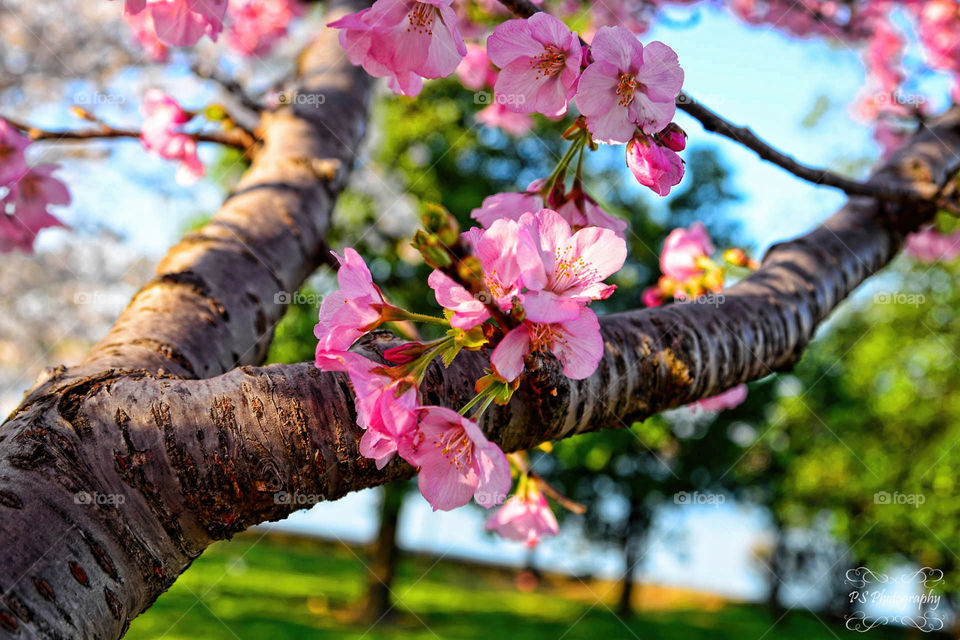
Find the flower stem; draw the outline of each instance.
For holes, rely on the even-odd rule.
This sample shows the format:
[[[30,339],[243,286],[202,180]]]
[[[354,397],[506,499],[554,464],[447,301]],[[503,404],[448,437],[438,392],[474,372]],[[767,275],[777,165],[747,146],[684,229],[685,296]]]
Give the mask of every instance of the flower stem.
[[[482,392],[478,394],[473,398],[459,410],[460,414],[465,416],[473,406],[474,406],[487,394]]]

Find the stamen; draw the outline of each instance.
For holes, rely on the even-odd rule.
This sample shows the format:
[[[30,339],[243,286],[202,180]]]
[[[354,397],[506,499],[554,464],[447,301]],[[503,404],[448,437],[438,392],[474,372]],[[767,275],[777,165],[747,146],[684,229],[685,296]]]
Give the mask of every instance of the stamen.
[[[565,68],[565,62],[566,54],[553,44],[546,44],[544,47],[544,52],[531,60],[531,67],[537,71],[537,79],[557,74]]]
[[[432,27],[434,20],[437,14],[436,7],[427,3],[417,2],[413,10],[408,15],[408,21],[410,25],[407,29],[408,32],[412,31],[426,34],[432,37],[433,33]]]

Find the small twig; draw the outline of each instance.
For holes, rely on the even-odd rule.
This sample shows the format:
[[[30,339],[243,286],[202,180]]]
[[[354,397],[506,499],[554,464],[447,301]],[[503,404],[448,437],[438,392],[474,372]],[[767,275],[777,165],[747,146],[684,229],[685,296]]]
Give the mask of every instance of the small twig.
[[[695,100],[686,93],[681,93],[677,99],[677,107],[702,123],[705,130],[722,135],[754,151],[763,159],[773,163],[800,178],[815,184],[838,188],[850,195],[865,196],[894,201],[927,200],[927,195],[907,186],[864,182],[846,178],[827,170],[807,166],[772,147],[753,133],[749,128],[733,124]],[[542,10],[528,0],[499,0],[502,5],[520,17],[529,17]]]
[[[191,71],[200,78],[215,82],[231,95],[245,108],[258,113],[264,111],[264,106],[258,101],[249,95],[238,81],[232,77],[222,73],[214,67],[210,66],[204,66],[198,62],[191,65]]]
[[[106,125],[96,128],[80,130],[48,130],[32,126],[6,117],[0,116],[4,120],[14,127],[21,130],[33,141],[80,141],[100,139],[133,138],[140,138],[141,131],[118,129]],[[226,132],[194,133],[184,134],[199,142],[211,142],[233,147],[248,153],[255,142],[252,136],[243,129],[239,127]]]
[[[762,159],[770,162],[798,177],[812,183],[838,188],[850,195],[874,197],[886,200],[898,201],[924,199],[924,195],[907,186],[863,182],[843,177],[828,170],[804,165],[763,141],[747,127],[736,125],[726,120],[685,93],[681,93],[677,99],[677,106],[701,123],[705,130],[722,135],[754,151]]]

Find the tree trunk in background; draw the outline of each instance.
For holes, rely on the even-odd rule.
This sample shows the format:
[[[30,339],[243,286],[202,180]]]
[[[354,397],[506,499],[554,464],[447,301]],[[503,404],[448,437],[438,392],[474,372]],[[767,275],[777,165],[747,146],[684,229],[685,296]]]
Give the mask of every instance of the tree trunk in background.
[[[775,535],[776,539],[771,554],[770,562],[767,568],[768,588],[766,606],[771,616],[776,619],[782,615],[784,608],[781,603],[781,595],[783,579],[784,559],[787,552],[783,527],[777,521]]]
[[[399,556],[399,549],[397,545],[397,535],[400,511],[407,492],[407,482],[399,481],[385,485],[382,493],[379,531],[371,551],[368,569],[368,587],[364,615],[371,623],[375,623],[383,618],[393,609],[392,588]]]
[[[635,576],[636,566],[642,558],[641,550],[644,544],[646,527],[643,522],[642,508],[632,506],[622,543],[625,565],[625,571],[622,581],[620,595],[616,612],[623,617],[632,617],[634,613],[633,602],[636,583]]]

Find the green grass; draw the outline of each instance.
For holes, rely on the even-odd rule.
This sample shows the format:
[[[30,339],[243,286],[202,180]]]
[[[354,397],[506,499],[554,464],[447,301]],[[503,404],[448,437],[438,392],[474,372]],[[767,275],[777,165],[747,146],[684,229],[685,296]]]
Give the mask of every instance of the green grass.
[[[697,594],[679,593],[676,606],[662,606],[674,593],[663,589],[647,596],[657,605],[624,623],[610,612],[617,595],[616,585],[600,581],[580,582],[577,578],[548,575],[534,591],[517,591],[514,571],[436,560],[430,557],[408,557],[402,562],[394,590],[399,602],[397,615],[374,626],[356,619],[365,584],[362,551],[327,542],[249,533],[230,542],[213,545],[145,615],[134,620],[127,638],[166,640],[304,639],[425,640],[447,639],[486,640],[530,639],[611,640],[638,638],[645,640],[732,640],[842,638],[863,638],[834,624],[828,629],[812,615],[794,612],[776,622],[760,607],[721,601],[704,595],[704,606],[696,607]],[[870,639],[906,638],[903,632],[875,628]]]

